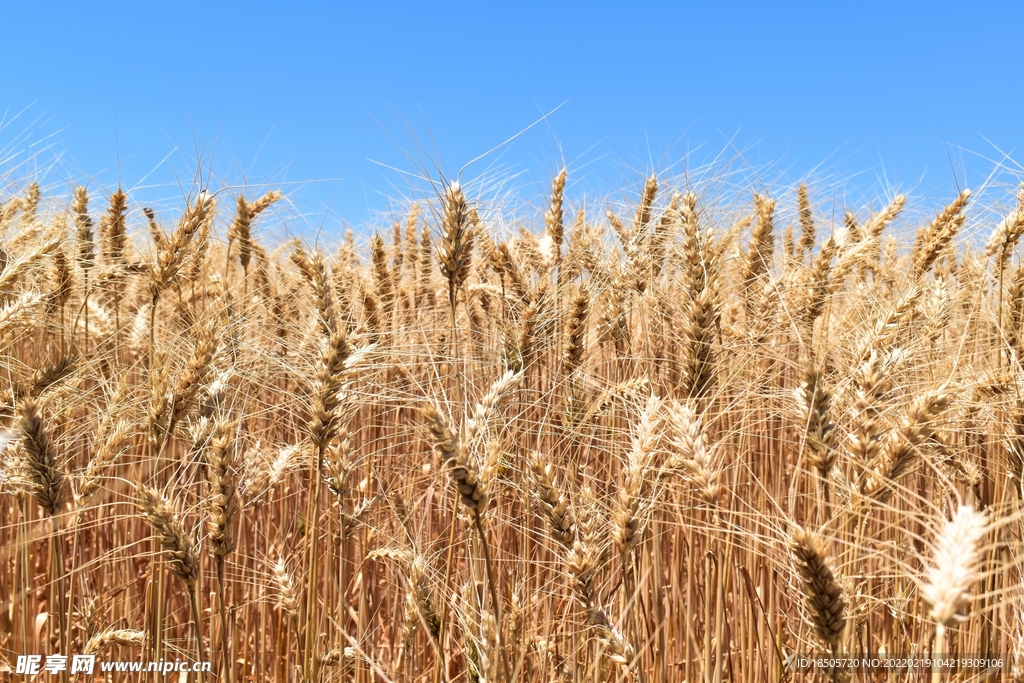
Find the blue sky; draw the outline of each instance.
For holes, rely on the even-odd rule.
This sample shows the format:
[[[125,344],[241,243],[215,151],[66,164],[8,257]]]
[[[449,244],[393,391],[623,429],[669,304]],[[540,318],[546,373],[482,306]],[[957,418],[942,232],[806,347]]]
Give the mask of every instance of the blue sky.
[[[390,199],[424,192],[414,177],[438,154],[446,174],[535,123],[511,144],[464,170],[465,179],[485,177],[517,189],[529,200],[540,196],[563,161],[570,169],[569,197],[618,192],[648,173],[677,174],[718,158],[745,166],[768,184],[812,178],[853,197],[907,189],[938,205],[960,185],[976,186],[1003,164],[1002,180],[1012,182],[1024,137],[1023,48],[1019,37],[1024,3],[870,2],[842,3],[688,2],[634,3],[319,3],[137,2],[4,2],[4,62],[0,173],[45,170],[54,184],[89,178],[101,188],[121,181],[141,199],[174,201],[201,159],[215,183],[283,184],[301,223],[362,227],[388,209]]]

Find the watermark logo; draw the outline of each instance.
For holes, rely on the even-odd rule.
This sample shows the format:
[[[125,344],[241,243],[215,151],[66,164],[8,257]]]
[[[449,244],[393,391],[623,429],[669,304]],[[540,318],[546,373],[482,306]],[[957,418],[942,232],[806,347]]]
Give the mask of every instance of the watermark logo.
[[[52,675],[68,670],[68,657],[64,655],[48,655],[44,658],[40,655],[22,655],[17,657],[15,674],[35,675],[43,671]],[[91,674],[95,671],[96,655],[71,655],[70,660],[70,674],[80,673]]]

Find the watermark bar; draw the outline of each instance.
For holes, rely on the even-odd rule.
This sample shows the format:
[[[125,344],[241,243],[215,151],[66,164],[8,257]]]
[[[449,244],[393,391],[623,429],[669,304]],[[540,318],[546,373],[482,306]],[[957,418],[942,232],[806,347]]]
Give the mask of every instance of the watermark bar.
[[[43,674],[57,675],[67,670],[70,674],[93,674],[97,672],[140,672],[159,673],[166,676],[172,673],[189,672],[212,672],[212,662],[194,662],[187,660],[131,661],[105,660],[97,660],[96,655],[42,655],[18,655],[14,674],[32,676]]]
[[[983,672],[1008,670],[1013,663],[1012,657],[998,654],[978,654],[936,655],[916,653],[895,654],[891,653],[849,654],[838,655],[817,653],[789,655],[786,659],[787,669],[800,673],[807,673],[813,670],[826,671],[838,670],[853,671],[873,671],[895,673],[913,671],[934,671],[947,672],[968,671]]]

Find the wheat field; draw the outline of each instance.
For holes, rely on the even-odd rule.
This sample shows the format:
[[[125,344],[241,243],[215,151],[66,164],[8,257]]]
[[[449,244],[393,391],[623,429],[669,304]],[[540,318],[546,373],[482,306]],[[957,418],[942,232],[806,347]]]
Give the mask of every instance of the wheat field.
[[[7,186],[0,195],[0,667],[11,680],[92,680],[84,674],[17,675],[17,659],[26,654],[93,654],[107,660],[212,662],[207,674],[95,673],[109,680],[599,683],[900,680],[1024,680],[1024,580],[1018,558],[1024,545],[1024,271],[1014,255],[1024,228],[1024,189],[981,203],[965,190],[928,214],[898,194],[838,216],[819,209],[823,192],[801,185],[768,191],[756,183],[731,193],[652,178],[622,192],[632,201],[576,202],[564,169],[524,223],[454,182],[443,182],[364,239],[278,241],[265,236],[288,215],[282,193],[195,186],[177,211],[142,207],[121,189],[42,190],[36,182]],[[835,658],[948,658],[947,665],[879,668],[799,664],[812,654]]]

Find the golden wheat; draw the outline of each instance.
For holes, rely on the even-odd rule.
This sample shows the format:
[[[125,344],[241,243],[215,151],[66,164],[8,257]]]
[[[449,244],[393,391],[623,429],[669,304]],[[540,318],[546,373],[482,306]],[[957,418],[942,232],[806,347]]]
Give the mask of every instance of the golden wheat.
[[[1024,549],[1024,266],[1019,256],[1024,193],[1012,187],[1016,211],[990,211],[965,190],[928,216],[901,193],[882,198],[882,210],[828,203],[826,187],[733,187],[729,179],[646,176],[630,204],[583,202],[561,168],[532,218],[485,200],[477,183],[439,182],[439,193],[333,245],[264,239],[291,210],[281,193],[195,187],[177,209],[139,207],[130,192],[115,188],[102,215],[90,215],[90,199],[106,192],[72,184],[69,197],[49,196],[41,180],[2,189],[0,223],[0,671],[13,670],[20,655],[44,652],[173,660],[211,657],[213,681],[543,682],[873,680],[873,672],[832,666],[814,672],[797,668],[802,655],[896,657],[931,653],[1022,661],[1023,585],[1016,559]],[[984,671],[964,665],[941,674],[975,681]],[[109,672],[111,681],[143,680],[133,672]],[[980,232],[993,237],[984,251],[971,240]]]

